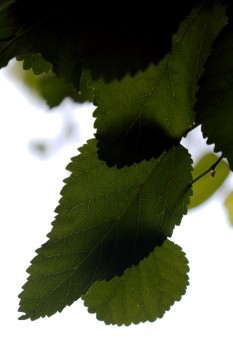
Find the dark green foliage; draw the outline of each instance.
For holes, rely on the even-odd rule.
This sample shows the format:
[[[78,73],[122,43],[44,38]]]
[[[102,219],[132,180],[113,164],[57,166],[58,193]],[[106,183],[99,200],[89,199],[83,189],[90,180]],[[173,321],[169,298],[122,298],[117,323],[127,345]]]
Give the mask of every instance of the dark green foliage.
[[[228,172],[226,161],[219,165],[219,177],[207,178],[192,185],[192,160],[188,152],[180,143],[191,130],[200,124],[208,143],[215,143],[215,152],[221,152],[233,171],[232,121],[233,109],[233,4],[226,0],[168,1],[155,2],[152,12],[150,2],[144,2],[142,6],[133,5],[129,10],[123,2],[112,2],[107,9],[106,4],[68,1],[5,0],[0,3],[0,68],[5,67],[13,57],[23,61],[23,68],[37,76],[26,82],[39,92],[51,107],[56,106],[66,97],[71,97],[75,102],[92,101],[96,107],[93,120],[96,130],[95,139],[88,141],[67,168],[72,173],[65,181],[52,229],[48,236],[48,241],[40,247],[28,270],[29,277],[20,294],[20,306],[21,318],[34,320],[40,317],[50,316],[82,297],[89,311],[94,313],[107,324],[125,325],[154,320],[162,316],[185,293],[188,282],[188,266],[186,258],[180,247],[168,240],[175,226],[180,224],[187,209],[203,202],[220,186]],[[194,169],[193,174],[199,178],[198,171],[209,172],[199,164]],[[227,209],[232,210],[231,196],[226,202]],[[193,188],[198,194],[190,203]],[[217,155],[206,156],[215,162]],[[214,182],[206,189],[210,181]]]
[[[206,63],[206,69],[200,81],[200,88],[198,94],[198,99],[196,107],[197,111],[197,122],[201,124],[204,137],[208,138],[207,142],[210,144],[215,143],[215,152],[222,152],[223,156],[226,157],[229,163],[231,170],[233,170],[233,145],[232,141],[233,127],[232,103],[233,99],[233,18],[230,18],[227,26],[225,26],[216,39],[213,46],[213,50]]]
[[[189,271],[188,262],[180,247],[167,239],[162,247],[158,247],[145,259],[141,261],[138,265],[126,270],[123,275],[119,277],[114,277],[110,282],[102,281],[94,283],[83,298],[86,306],[88,307],[89,312],[96,313],[99,320],[103,320],[106,324],[129,325],[132,323],[138,324],[139,322],[152,321],[163,316],[166,311],[168,311],[175,301],[179,301],[186,290],[188,283],[188,279],[187,272]]]
[[[144,71],[133,77],[127,75],[120,81],[115,81],[107,85],[102,79],[89,83],[94,90],[94,104],[98,107],[93,114],[96,118],[95,125],[97,129],[96,137],[98,141],[98,151],[100,158],[104,160],[110,165],[117,164],[119,167],[153,157],[158,157],[164,150],[168,150],[173,144],[178,144],[183,136],[195,123],[195,115],[193,110],[198,79],[203,71],[203,64],[210,51],[212,42],[226,21],[223,10],[217,2],[209,3],[202,2],[195,7],[188,18],[182,22],[178,31],[173,37],[173,45],[172,54],[168,55],[155,66],[151,65]]]
[[[171,48],[171,36],[177,29],[180,22],[189,12],[194,4],[193,0],[188,2],[183,0],[175,1],[165,1],[159,5],[157,11],[151,11],[147,5],[127,9],[122,1],[111,2],[111,6],[107,11],[104,4],[98,3],[79,2],[78,6],[74,1],[69,0],[56,2],[48,1],[17,0],[0,12],[0,67],[5,66],[10,59],[16,56],[27,53],[39,53],[52,64],[56,73],[72,82],[78,90],[81,67],[90,68],[94,78],[102,76],[107,80],[111,80],[115,78],[122,78],[129,70],[132,75],[140,69],[144,69],[152,62],[157,63]]]
[[[72,172],[61,193],[62,197],[56,210],[58,214],[53,224],[53,228],[48,236],[49,240],[39,249],[28,270],[30,276],[20,296],[21,300],[20,311],[25,312],[27,318],[35,319],[45,315],[49,316],[75,301],[86,292],[93,282],[104,279],[108,280],[117,275],[121,275],[127,267],[136,264],[150,253],[156,246],[160,246],[171,235],[175,225],[179,225],[182,217],[186,213],[192,191],[189,185],[191,181],[191,170],[190,157],[184,147],[173,148],[158,159],[150,162],[145,161],[119,170],[115,168],[109,168],[104,162],[100,162],[96,153],[96,141],[92,140],[80,150],[81,154],[73,159],[67,169]]]
[[[28,70],[30,70],[30,68],[35,75],[39,75],[44,73],[48,73],[52,71],[53,68],[51,63],[45,60],[40,53],[29,53],[19,56],[17,56],[17,60],[19,61],[23,61],[23,69]]]

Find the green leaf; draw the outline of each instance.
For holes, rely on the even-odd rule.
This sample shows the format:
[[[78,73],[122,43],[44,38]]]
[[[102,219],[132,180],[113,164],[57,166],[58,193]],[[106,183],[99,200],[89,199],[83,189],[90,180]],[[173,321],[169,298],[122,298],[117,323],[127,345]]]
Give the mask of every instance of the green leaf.
[[[233,224],[233,192],[231,192],[227,197],[224,203],[226,209],[227,209],[229,221],[232,226]]]
[[[200,80],[200,88],[198,92],[198,99],[196,107],[197,111],[197,122],[202,125],[203,136],[207,138],[207,143],[210,144],[215,143],[215,152],[222,152],[223,156],[228,160],[231,170],[233,170],[233,145],[232,141],[233,127],[232,119],[233,111],[233,45],[233,19],[231,19],[229,23],[221,32],[214,43],[213,50],[206,64],[206,68],[205,72]]]
[[[228,164],[223,160],[217,165],[216,172],[214,177],[211,176],[211,173],[202,177],[198,181],[193,184],[193,195],[191,198],[189,208],[193,208],[203,203],[211,197],[218,189],[223,183],[229,174],[230,170]],[[194,179],[207,170],[220,158],[218,156],[212,153],[208,153],[203,156],[197,163],[194,167],[193,172],[193,177]]]
[[[173,147],[168,153],[164,153],[159,159],[153,159],[149,162],[145,161],[123,169],[110,168],[98,159],[95,139],[80,149],[81,154],[74,158],[67,168],[72,173],[68,179],[61,193],[60,205],[56,209],[57,215],[51,231],[48,236],[49,240],[37,250],[37,254],[28,270],[30,275],[20,295],[20,311],[26,314],[21,319],[29,318],[34,319],[40,317],[49,316],[69,305],[82,296],[95,281],[103,279],[109,280],[116,275],[121,275],[126,268],[136,264],[150,253],[156,246],[161,245],[166,238],[171,235],[175,225],[179,225],[183,216],[187,211],[189,197],[192,193],[190,186],[192,180],[191,173],[191,159],[186,149],[181,146]]]
[[[195,0],[188,0],[190,1],[180,0],[175,2],[172,0],[163,0],[165,1],[155,2],[153,11],[151,11],[151,2],[144,2],[142,6],[137,6],[126,8],[125,4],[118,1],[115,4],[111,2],[111,7],[114,8],[114,15],[108,13],[108,16],[104,15],[104,23],[107,24],[108,31],[102,29],[98,36],[96,34],[95,39],[103,45],[95,45],[99,48],[94,53],[88,56],[84,63],[84,68],[91,69],[93,80],[103,77],[105,81],[111,81],[115,78],[120,79],[128,73],[133,76],[140,70],[144,71],[151,63],[157,64],[171,49],[171,34],[177,31],[180,21],[188,15],[195,3]],[[105,8],[98,12],[100,13],[94,15],[94,22],[96,17],[98,23],[102,12],[107,13]],[[96,23],[94,30],[98,30],[99,24]]]
[[[55,7],[53,2],[43,0],[37,1],[23,0],[25,1],[17,1],[0,10],[0,67],[5,67],[11,58],[27,55],[40,54],[44,59],[52,64],[54,71],[58,77],[63,77],[67,82],[72,82],[76,89],[79,90],[79,82],[81,74],[81,64],[76,54],[77,50],[74,40],[75,35],[74,30],[76,21],[74,21],[74,13],[73,9],[70,5],[71,1],[66,1],[66,5],[58,2]]]
[[[100,281],[94,283],[83,297],[84,302],[87,307],[89,312],[96,313],[97,319],[104,321],[106,324],[129,325],[132,323],[136,324],[147,321],[154,321],[158,318],[163,317],[164,313],[169,310],[175,301],[179,301],[185,292],[188,285],[188,277],[187,272],[189,271],[188,262],[182,250],[179,246],[168,240],[167,239],[161,247],[156,247],[154,251],[137,265],[126,270],[122,276],[118,276],[109,281]]]
[[[111,9],[106,9],[106,5],[99,2],[90,4],[84,1],[77,4],[71,0],[57,2],[55,7],[54,2],[42,0],[23,0],[25,1],[6,2],[7,5],[0,9],[0,67],[5,66],[11,58],[27,53],[41,53],[44,58],[53,64],[54,70],[58,75],[73,83],[78,90],[82,64],[90,69],[94,77],[103,76],[107,81],[124,76],[128,72],[134,74],[139,70],[143,70],[152,62],[157,63],[171,48],[171,34],[176,31],[180,21],[190,12],[195,0],[173,2],[175,1],[167,0],[155,4],[155,10],[151,11],[149,2],[137,7],[126,9],[125,5],[117,1],[111,3]]]
[[[94,103],[97,107],[94,113],[96,120],[94,125],[97,130],[96,136],[98,140],[99,156],[111,166],[116,164],[120,167],[138,162],[144,159],[149,159],[153,156],[158,157],[164,150],[168,150],[173,144],[178,144],[181,138],[194,123],[195,117],[193,109],[198,80],[203,71],[203,65],[210,51],[213,40],[226,22],[226,17],[223,8],[218,1],[201,1],[187,18],[181,24],[177,34],[173,36],[173,48],[171,54],[166,56],[157,66],[151,64],[145,72],[140,72],[134,77],[127,75],[120,81],[114,81],[107,85],[103,79],[91,83],[94,90]]]
[[[44,73],[48,73],[53,70],[52,64],[44,59],[39,53],[35,54],[31,54],[33,53],[29,54],[25,54],[17,57],[18,62],[19,61],[23,61],[23,69],[27,70],[32,69],[33,73],[37,75]]]

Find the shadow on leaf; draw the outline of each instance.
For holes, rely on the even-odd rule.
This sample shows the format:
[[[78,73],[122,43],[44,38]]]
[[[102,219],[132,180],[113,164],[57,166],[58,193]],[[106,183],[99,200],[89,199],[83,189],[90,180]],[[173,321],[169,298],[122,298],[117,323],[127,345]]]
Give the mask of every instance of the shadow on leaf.
[[[180,138],[176,138],[171,136],[159,125],[154,121],[150,120],[149,117],[144,116],[139,118],[132,117],[126,118],[121,125],[111,133],[111,130],[104,135],[103,133],[96,133],[99,160],[100,159],[106,162],[108,166],[113,166],[115,165],[119,168],[141,162],[143,160],[149,160],[153,157],[158,158],[164,151],[168,151],[173,145],[178,145],[180,141]],[[128,120],[134,121],[129,126]]]
[[[98,264],[99,264],[98,268],[101,275],[100,280],[104,279],[109,280],[116,275],[120,276],[124,273],[125,269],[133,265],[137,265],[141,260],[149,255],[153,251],[156,246],[162,246],[163,242],[167,239],[166,233],[158,232],[153,228],[143,228],[144,233],[140,232],[140,233],[137,237],[137,229],[134,225],[122,234],[117,237],[117,240],[113,240],[112,236],[106,239],[101,246],[101,250],[104,252],[100,258]]]
[[[150,63],[157,63],[167,53],[171,50],[172,34],[176,32],[180,23],[190,12],[195,2],[194,0],[188,2],[183,0],[176,2],[169,0],[157,4],[152,12],[149,3],[142,6],[126,9],[125,4],[120,2],[111,2],[111,9],[99,3],[90,4],[83,2],[76,3],[70,0],[56,5],[52,2],[45,0],[33,2],[29,0],[10,2],[3,15],[4,27],[0,28],[6,35],[2,37],[2,44],[0,44],[0,53],[4,52],[0,60],[0,65],[6,65],[10,59],[22,54],[33,53],[41,53],[53,66],[56,73],[70,82],[71,81],[78,90],[80,75],[80,63],[85,68],[91,69],[93,79],[102,77],[107,81],[121,78],[128,73],[133,74],[140,70],[144,70]]]

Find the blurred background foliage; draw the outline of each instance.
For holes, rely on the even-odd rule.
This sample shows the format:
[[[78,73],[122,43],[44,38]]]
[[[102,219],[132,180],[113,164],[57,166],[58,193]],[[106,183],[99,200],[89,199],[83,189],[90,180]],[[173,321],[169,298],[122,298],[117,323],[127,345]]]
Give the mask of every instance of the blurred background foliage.
[[[47,104],[49,108],[53,108],[59,106],[65,98],[70,98],[74,102],[78,103],[91,102],[92,98],[90,92],[88,95],[88,89],[82,89],[82,93],[76,91],[71,83],[66,82],[64,78],[57,77],[54,73],[52,65],[48,62],[39,54],[26,54],[17,57],[17,61],[15,63],[12,67],[12,74],[20,80],[29,90],[33,92],[43,100]]]
[[[74,108],[78,105],[91,105],[91,101],[92,97],[91,92],[88,88],[83,89],[82,96],[80,92],[76,92],[71,83],[68,83],[62,78],[57,77],[54,73],[51,64],[42,58],[41,54],[32,54],[28,55],[23,55],[12,60],[5,70],[9,78],[14,81],[19,88],[23,88],[33,102],[40,108],[46,108],[49,114],[56,111],[62,119],[62,127],[59,134],[52,139],[47,140],[43,139],[43,134],[40,140],[30,140],[30,147],[34,154],[43,159],[60,150],[62,146],[70,141],[77,139],[79,134],[77,121],[74,119],[72,108]]]

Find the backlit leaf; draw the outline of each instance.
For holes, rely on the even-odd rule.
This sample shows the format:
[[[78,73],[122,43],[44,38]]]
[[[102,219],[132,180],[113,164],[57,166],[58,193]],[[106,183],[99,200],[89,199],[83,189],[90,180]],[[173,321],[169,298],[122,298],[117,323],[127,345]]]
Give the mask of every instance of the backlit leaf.
[[[94,113],[99,156],[111,166],[116,164],[120,167],[141,161],[143,159],[149,159],[153,156],[157,157],[165,150],[169,149],[173,144],[178,144],[181,138],[195,122],[195,115],[193,109],[198,80],[203,71],[203,65],[210,51],[213,40],[226,22],[225,12],[218,1],[200,1],[190,15],[182,22],[176,35],[173,36],[173,48],[171,54],[166,56],[158,65],[150,65],[145,72],[139,72],[134,78],[128,74],[120,81],[114,81],[106,85],[104,80],[99,80],[92,83],[94,98],[94,103],[97,107]]]
[[[95,281],[105,279],[109,280],[116,275],[121,275],[126,268],[136,264],[150,253],[156,246],[160,246],[167,237],[171,236],[175,225],[179,225],[189,203],[189,197],[192,193],[190,186],[192,180],[191,173],[191,159],[186,149],[181,146],[173,147],[168,153],[164,153],[159,159],[154,159],[120,169],[109,167],[103,162],[98,159],[95,139],[90,141],[80,149],[81,154],[74,158],[67,169],[72,172],[61,193],[62,197],[56,210],[57,216],[53,224],[52,231],[48,234],[49,239],[42,247],[37,250],[37,254],[28,270],[30,275],[20,295],[20,311],[26,314],[21,319],[29,318],[34,319],[43,316],[49,316],[71,304],[83,295]]]
[[[137,265],[126,270],[122,276],[115,276],[112,280],[95,282],[83,297],[85,305],[88,307],[88,311],[92,313],[96,313],[97,319],[104,321],[106,324],[129,325],[132,323],[136,324],[147,321],[153,321],[164,316],[164,312],[168,311],[175,301],[179,301],[185,292],[188,285],[188,277],[187,272],[189,271],[187,259],[179,246],[168,240],[167,239],[161,247],[156,247],[154,251]]]

